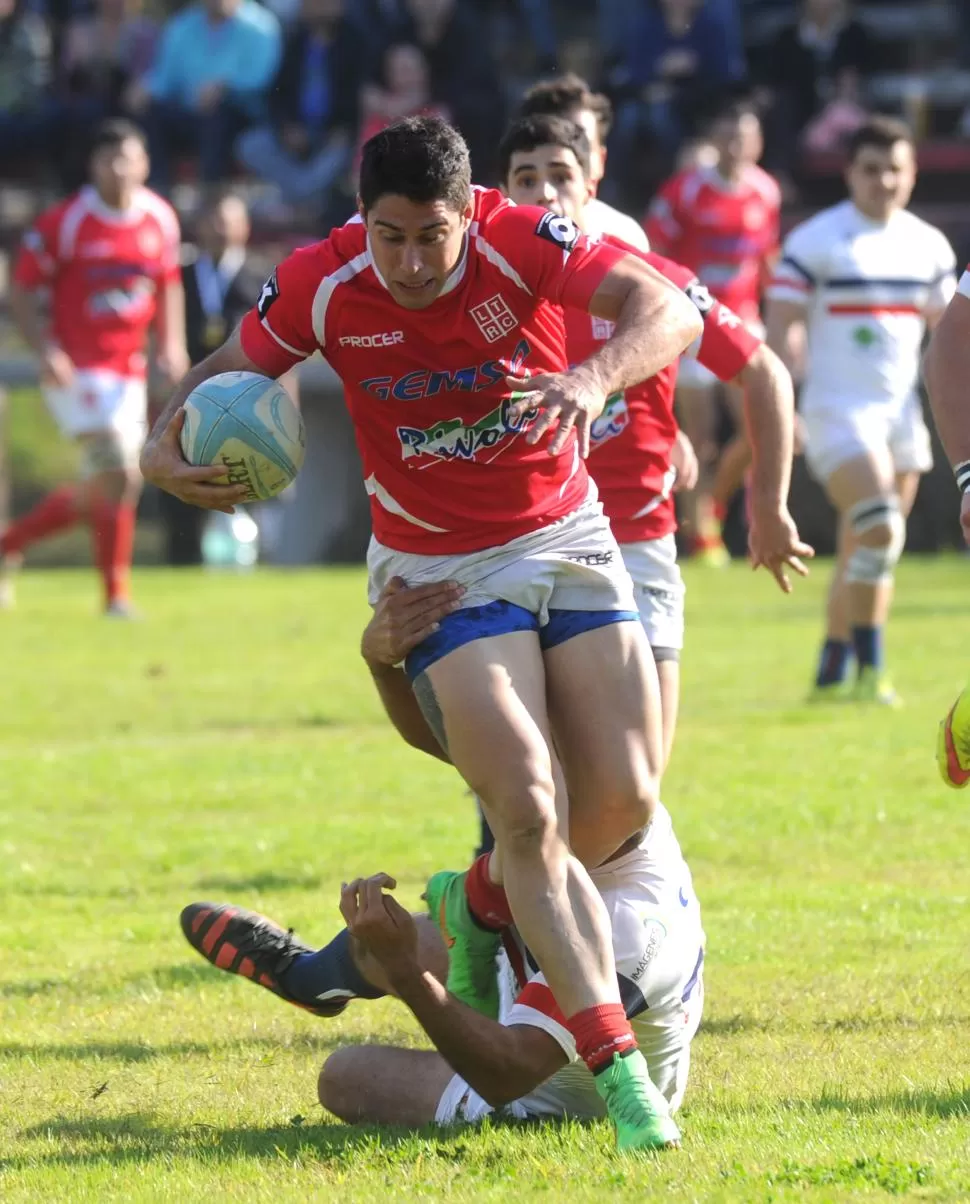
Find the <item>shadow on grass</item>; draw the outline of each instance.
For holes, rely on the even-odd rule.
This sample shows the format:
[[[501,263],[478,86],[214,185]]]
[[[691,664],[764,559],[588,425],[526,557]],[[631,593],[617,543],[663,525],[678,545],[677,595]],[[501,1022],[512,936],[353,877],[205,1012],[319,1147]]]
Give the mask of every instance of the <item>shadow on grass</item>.
[[[284,732],[288,730],[330,728],[348,726],[343,719],[320,713],[261,719],[249,716],[237,718],[217,717],[199,725],[200,729],[216,732],[244,734],[249,731],[273,731]]]
[[[46,1042],[0,1042],[0,1058],[47,1059],[67,1061],[85,1061],[100,1059],[130,1064],[191,1055],[211,1056],[249,1049],[262,1049],[272,1054],[304,1049],[316,1059],[347,1042],[334,1030],[329,1037],[322,1030],[319,1036],[301,1033],[283,1042],[279,1037],[250,1035],[223,1041],[211,1042],[187,1040],[154,1044],[135,1041],[85,1041],[70,1043]]]
[[[74,1167],[158,1162],[176,1157],[226,1162],[242,1158],[293,1161],[300,1158],[329,1162],[347,1161],[363,1151],[392,1153],[396,1148],[419,1141],[426,1156],[428,1140],[435,1141],[434,1154],[449,1161],[460,1161],[466,1153],[459,1130],[451,1137],[434,1128],[408,1129],[399,1127],[353,1126],[326,1122],[321,1112],[319,1124],[298,1115],[287,1124],[263,1128],[251,1127],[228,1128],[200,1123],[180,1128],[160,1127],[149,1113],[136,1113],[116,1118],[71,1118],[59,1116],[21,1130],[21,1137],[59,1143],[63,1148],[37,1155],[26,1154],[0,1158],[0,1173],[44,1166]]]
[[[213,875],[198,879],[195,885],[202,891],[224,891],[232,893],[283,891],[288,890],[316,890],[320,888],[322,880],[318,874],[302,873],[283,874],[270,871],[238,877],[228,875]]]
[[[197,962],[176,964],[143,970],[120,979],[105,980],[94,975],[86,975],[82,972],[72,977],[30,979],[0,984],[0,998],[28,998],[46,995],[56,991],[69,993],[73,1000],[92,998],[119,998],[132,987],[153,988],[160,990],[176,990],[203,986],[207,988],[232,988],[234,980],[232,976],[215,972],[209,964],[197,958]]]
[[[882,1112],[928,1116],[944,1119],[959,1117],[970,1119],[970,1084],[956,1084],[948,1090],[926,1089],[903,1090],[867,1096],[850,1095],[839,1091],[826,1091],[810,1101],[789,1101],[790,1106],[806,1108],[820,1113],[832,1111],[855,1115],[865,1115]]]

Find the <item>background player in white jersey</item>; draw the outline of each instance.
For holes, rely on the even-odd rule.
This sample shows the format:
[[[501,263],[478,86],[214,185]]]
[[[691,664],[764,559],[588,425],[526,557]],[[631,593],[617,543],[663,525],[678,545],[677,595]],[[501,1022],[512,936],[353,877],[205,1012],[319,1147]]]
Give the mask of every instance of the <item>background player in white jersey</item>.
[[[498,1023],[465,1006],[442,986],[448,975],[448,950],[439,930],[426,916],[410,916],[383,890],[396,884],[385,874],[345,884],[339,905],[348,927],[317,951],[269,919],[229,904],[195,903],[182,912],[182,928],[191,945],[218,968],[246,977],[290,1002],[323,1017],[338,1014],[351,999],[396,994],[406,1003],[435,1045],[439,1053],[368,1044],[341,1048],[326,1061],[318,1081],[321,1104],[348,1122],[420,1124],[480,1121],[494,1110],[513,1117],[604,1117],[605,1109],[548,986],[514,929],[507,930],[499,967],[502,1004]],[[702,1014],[704,938],[698,901],[667,810],[659,805],[649,828],[629,841],[590,875],[609,912],[620,996],[647,1062],[652,1081],[675,1112],[686,1088],[690,1046]],[[408,743],[442,759],[448,759],[418,708],[404,672],[395,666],[456,603],[452,583],[407,589],[397,581],[386,591],[364,635],[361,647],[391,719]]]
[[[883,664],[883,630],[891,604],[894,568],[904,548],[906,523],[922,474],[932,467],[930,442],[917,391],[920,349],[926,326],[937,322],[955,289],[955,256],[943,233],[906,210],[916,179],[915,149],[908,127],[893,118],[873,117],[850,138],[846,177],[850,198],[816,216],[790,233],[768,296],[769,342],[791,365],[800,326],[807,329],[807,357],[801,403],[808,464],[839,513],[838,562],[828,601],[826,639],[820,658],[813,698],[841,697],[853,654],[858,665],[854,697],[891,705],[898,701]]]
[[[585,231],[592,236],[611,235],[642,251],[650,250],[647,235],[639,222],[602,201],[595,194],[605,174],[607,158],[606,142],[612,125],[613,115],[611,102],[604,94],[592,92],[587,82],[576,74],[568,73],[539,81],[526,92],[519,107],[519,116],[545,115],[561,117],[574,122],[581,127],[589,140],[591,157],[590,172],[593,195],[586,204]]]
[[[970,378],[970,268],[961,277],[957,292],[935,330],[925,357],[924,372],[931,407],[943,447],[952,466],[961,498],[961,524],[965,541],[970,545],[970,405],[968,401],[968,382]],[[941,776],[948,785],[962,789],[970,782],[970,689],[964,689],[940,725],[937,746],[937,758]]]

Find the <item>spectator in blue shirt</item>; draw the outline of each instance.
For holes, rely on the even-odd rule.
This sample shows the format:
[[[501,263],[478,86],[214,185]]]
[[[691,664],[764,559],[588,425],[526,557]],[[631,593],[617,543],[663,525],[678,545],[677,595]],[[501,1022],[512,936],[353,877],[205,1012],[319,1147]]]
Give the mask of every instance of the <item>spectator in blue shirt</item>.
[[[368,66],[364,42],[346,16],[346,0],[301,0],[300,14],[287,36],[281,63],[269,96],[269,120],[243,133],[236,149],[241,161],[256,174],[277,184],[284,200],[291,204],[313,203],[318,216],[326,210],[330,193],[351,162],[358,120],[358,99]]]
[[[201,0],[188,6],[170,19],[164,28],[156,62],[144,85],[132,99],[137,108],[143,109],[153,169],[152,184],[163,189],[169,182],[169,163],[172,152],[197,152],[202,181],[216,183],[228,175],[234,139],[265,112],[265,99],[280,59],[281,37],[278,19],[254,0]]]
[[[746,67],[736,6],[723,0],[648,0],[628,9],[623,55],[610,77],[611,88],[619,103],[613,137],[614,162],[634,163],[644,142],[662,157],[671,162],[705,104],[734,82],[744,79]]]

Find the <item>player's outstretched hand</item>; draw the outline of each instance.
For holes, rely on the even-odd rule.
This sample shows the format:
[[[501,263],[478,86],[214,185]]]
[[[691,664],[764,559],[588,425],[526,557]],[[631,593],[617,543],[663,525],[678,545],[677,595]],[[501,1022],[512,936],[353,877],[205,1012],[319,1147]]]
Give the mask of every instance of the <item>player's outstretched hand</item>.
[[[786,507],[761,510],[755,505],[752,510],[749,532],[749,552],[753,569],[764,566],[772,573],[783,592],[790,594],[792,587],[785,567],[790,567],[800,576],[807,576],[809,571],[803,560],[814,558],[814,549],[800,539],[795,523]]]
[[[392,577],[380,593],[371,619],[361,637],[361,655],[370,665],[397,666],[410,651],[436,631],[441,619],[459,608],[465,589],[453,580],[410,587],[399,577]]]
[[[400,905],[393,896],[384,892],[396,888],[396,880],[385,873],[379,873],[366,878],[359,878],[341,887],[340,910],[349,931],[384,968],[390,976],[396,971],[417,964],[418,939],[417,929],[412,915]]]
[[[549,455],[558,455],[566,444],[570,431],[575,428],[582,458],[588,457],[592,423],[601,413],[606,401],[606,394],[580,368],[561,373],[536,375],[527,378],[506,376],[506,383],[511,389],[511,418],[519,422],[531,408],[541,412],[526,436],[527,443],[535,444],[550,430],[556,429],[548,447]]]
[[[146,442],[141,455],[140,468],[145,480],[170,493],[191,505],[233,514],[234,503],[244,501],[247,491],[246,486],[215,484],[217,480],[225,475],[225,469],[221,465],[193,466],[187,463],[181,451],[179,435],[185,420],[185,409],[180,407],[161,431],[152,434]]]
[[[674,492],[691,491],[696,487],[699,476],[699,463],[693,444],[683,431],[678,430],[670,454],[670,462],[676,473]]]

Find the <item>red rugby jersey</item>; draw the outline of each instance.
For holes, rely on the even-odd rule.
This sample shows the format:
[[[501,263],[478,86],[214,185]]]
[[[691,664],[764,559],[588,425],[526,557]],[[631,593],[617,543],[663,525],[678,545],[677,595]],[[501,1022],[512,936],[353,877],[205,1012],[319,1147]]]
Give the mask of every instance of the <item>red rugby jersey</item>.
[[[778,250],[780,235],[780,190],[775,180],[758,166],[750,166],[737,186],[730,185],[713,167],[693,168],[673,176],[660,190],[651,206],[644,224],[652,247],[690,268],[717,299],[730,307],[746,322],[758,321],[760,298],[767,275],[767,266]]]
[[[676,529],[675,507],[671,492],[675,480],[669,455],[678,429],[674,414],[677,362],[657,375],[608,399],[605,409],[593,425],[588,468],[597,485],[606,514],[619,543],[637,542],[661,538]],[[761,343],[732,311],[713,298],[692,271],[656,253],[635,252],[690,296],[704,319],[702,337],[687,351],[723,381],[731,380],[742,370]],[[573,309],[566,314],[568,356],[572,363],[588,358],[612,332],[612,324]]]
[[[80,369],[107,369],[125,377],[142,378],[146,375],[145,343],[148,329],[156,314],[158,288],[179,279],[179,224],[174,210],[164,199],[147,189],[138,189],[128,211],[115,210],[104,204],[94,188],[89,186],[44,212],[24,236],[13,277],[24,288],[51,288],[51,336]]]
[[[413,312],[398,305],[375,269],[364,224],[356,218],[315,245],[297,251],[279,265],[240,328],[243,351],[261,370],[275,377],[319,348],[342,380],[361,455],[376,538],[396,550],[431,555],[462,553],[497,546],[575,511],[588,494],[588,477],[573,435],[556,458],[547,453],[550,435],[532,447],[521,437],[538,417],[535,411],[513,423],[505,374],[562,371],[567,365],[561,305],[585,310],[604,277],[627,250],[585,239],[572,222],[538,208],[514,206],[494,190],[474,190],[474,214],[462,259],[441,295],[427,308]]]

